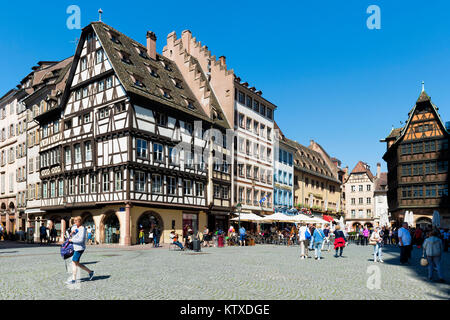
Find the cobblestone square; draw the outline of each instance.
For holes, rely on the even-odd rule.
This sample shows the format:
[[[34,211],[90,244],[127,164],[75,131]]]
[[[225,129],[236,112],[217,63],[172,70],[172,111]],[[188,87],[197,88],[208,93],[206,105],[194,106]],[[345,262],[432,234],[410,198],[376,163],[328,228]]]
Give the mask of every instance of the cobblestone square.
[[[119,248],[88,247],[81,260],[96,272],[93,281],[83,281],[87,274],[82,272],[79,289],[72,289],[64,283],[69,277],[59,253],[59,247],[31,246],[22,244],[0,243],[0,299],[189,299],[248,299],[252,300],[279,299],[287,300],[312,299],[450,299],[450,264],[449,253],[444,254],[442,268],[447,284],[426,281],[426,269],[418,264],[422,251],[414,248],[411,266],[399,266],[399,250],[395,247],[385,246],[384,263],[373,263],[372,258],[372,246],[361,247],[353,244],[344,249],[344,258],[333,258],[334,251],[324,252],[321,262],[313,259],[299,260],[299,246],[290,247],[269,245],[259,245],[252,247],[204,248],[201,253],[170,251],[166,248],[153,249],[136,246]],[[370,278],[375,273],[380,275],[379,287]]]

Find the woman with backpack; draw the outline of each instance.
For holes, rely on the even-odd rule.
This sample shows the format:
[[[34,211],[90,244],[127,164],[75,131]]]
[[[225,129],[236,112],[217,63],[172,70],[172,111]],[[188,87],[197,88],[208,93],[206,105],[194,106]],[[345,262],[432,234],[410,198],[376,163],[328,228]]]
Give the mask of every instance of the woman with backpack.
[[[303,259],[308,258],[308,249],[307,251],[309,240],[311,237],[311,235],[308,228],[305,223],[302,223],[300,229],[299,227],[299,232],[300,252],[300,259]]]
[[[338,256],[338,250],[340,251],[339,256],[342,257],[343,249],[345,247],[347,240],[343,232],[343,231],[340,230],[340,225],[336,225],[335,231],[334,232],[335,236],[334,247],[336,252],[335,255],[336,259]]]
[[[82,264],[80,263],[80,259],[85,250],[86,246],[85,241],[86,243],[86,229],[81,223],[82,220],[80,216],[74,218],[74,224],[71,229],[69,241],[73,243],[74,253],[72,257],[72,265],[73,263],[72,269],[73,273],[72,276],[72,280],[67,281],[67,284],[74,284],[76,280],[77,268],[79,267],[85,271],[89,273],[89,280],[93,280],[94,272]]]
[[[435,268],[439,278],[439,282],[443,283],[444,281],[441,270],[441,258],[443,250],[443,246],[442,241],[439,237],[440,234],[438,230],[433,230],[430,236],[424,241],[423,246],[423,256],[427,258],[428,264],[428,280],[432,281],[433,272]]]

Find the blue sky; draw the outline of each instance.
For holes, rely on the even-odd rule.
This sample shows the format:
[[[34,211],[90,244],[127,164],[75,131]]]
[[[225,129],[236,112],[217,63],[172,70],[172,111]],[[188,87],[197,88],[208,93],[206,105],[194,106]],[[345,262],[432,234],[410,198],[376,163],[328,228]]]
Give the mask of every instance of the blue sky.
[[[27,1],[2,3],[0,14],[0,30],[2,37],[0,44],[0,96],[12,88],[31,71],[31,67],[41,60],[58,60],[73,55],[80,30],[70,30],[66,27],[67,7],[73,4],[80,6],[82,27],[98,19],[97,9],[103,8],[103,21],[143,44],[147,30],[153,30],[158,35],[157,48],[161,53],[168,33],[175,30],[179,36],[182,30],[188,29],[217,56],[225,55],[229,66],[245,81],[263,91],[263,96],[278,106],[275,116],[285,135],[307,146],[311,138],[322,145],[330,155],[335,156],[352,169],[359,160],[367,161],[375,172],[377,161],[387,168],[381,158],[386,146],[378,141],[389,134],[392,125],[397,127],[407,119],[407,114],[420,94],[422,79],[427,92],[438,107],[443,121],[450,121],[450,34],[450,1],[380,1],[376,0],[282,1],[188,1],[136,1],[74,1]],[[369,30],[366,25],[368,5],[377,4],[381,10],[381,30]]]

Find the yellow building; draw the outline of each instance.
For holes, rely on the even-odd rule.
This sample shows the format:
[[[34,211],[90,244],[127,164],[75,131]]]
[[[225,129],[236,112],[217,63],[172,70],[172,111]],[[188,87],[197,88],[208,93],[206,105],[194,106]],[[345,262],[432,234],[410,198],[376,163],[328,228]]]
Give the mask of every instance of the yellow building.
[[[300,144],[294,141],[290,140],[290,144],[297,148],[294,157],[294,205],[298,208],[304,208],[309,209],[314,213],[336,214],[341,211],[341,183],[338,178],[337,174],[338,170],[332,167],[334,165],[332,161],[328,161],[322,154]]]

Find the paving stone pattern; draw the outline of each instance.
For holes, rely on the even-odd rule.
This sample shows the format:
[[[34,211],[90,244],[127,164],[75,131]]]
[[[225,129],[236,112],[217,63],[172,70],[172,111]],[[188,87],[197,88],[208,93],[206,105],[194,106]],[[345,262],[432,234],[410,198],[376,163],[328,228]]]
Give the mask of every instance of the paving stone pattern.
[[[82,271],[80,284],[75,289],[63,283],[69,277],[59,253],[59,247],[20,245],[1,242],[0,247],[0,299],[174,299],[246,299],[255,300],[278,299],[320,299],[450,299],[450,253],[445,253],[442,267],[447,284],[426,281],[426,269],[418,264],[422,251],[415,248],[411,266],[399,266],[399,248],[389,246],[385,247],[384,257],[385,263],[373,263],[372,246],[351,245],[344,249],[344,258],[333,258],[334,252],[324,252],[324,259],[319,261],[313,259],[299,260],[299,246],[292,247],[269,245],[259,245],[250,247],[203,248],[201,254],[191,252],[169,251],[167,247],[158,249],[136,246],[129,248],[114,248],[89,246],[80,260],[96,272],[93,281],[85,281],[86,273]],[[379,266],[380,288],[368,289],[367,282],[373,271],[367,273],[369,266]]]

